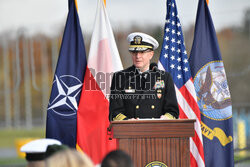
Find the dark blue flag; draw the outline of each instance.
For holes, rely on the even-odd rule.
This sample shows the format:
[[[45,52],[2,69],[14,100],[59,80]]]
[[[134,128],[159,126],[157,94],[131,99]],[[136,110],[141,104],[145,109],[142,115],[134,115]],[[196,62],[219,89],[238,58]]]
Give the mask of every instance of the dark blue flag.
[[[86,66],[86,56],[84,42],[80,25],[79,21],[78,14],[74,0],[69,0],[69,11],[65,28],[62,42],[59,56],[53,82],[52,85],[52,89],[47,111],[46,138],[52,138],[60,140],[62,143],[67,145],[71,147],[75,147],[76,143],[77,113],[78,106],[81,93]]]
[[[198,103],[201,113],[201,117],[202,121],[201,126],[203,137],[205,164],[208,167],[216,167],[214,166],[227,167],[234,166],[233,141],[232,107],[230,95],[223,63],[222,60],[216,35],[209,9],[205,0],[200,0],[199,2],[197,16],[196,20],[194,40],[189,61],[192,75],[194,79],[194,84],[198,99]]]

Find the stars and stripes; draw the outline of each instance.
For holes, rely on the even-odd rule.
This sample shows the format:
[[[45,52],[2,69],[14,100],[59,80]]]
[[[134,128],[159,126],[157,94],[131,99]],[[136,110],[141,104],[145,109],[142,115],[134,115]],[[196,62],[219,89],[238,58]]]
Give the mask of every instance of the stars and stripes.
[[[187,54],[183,41],[181,26],[178,16],[175,12],[170,12],[173,14],[169,15],[169,19],[167,19],[165,29],[165,34],[163,44],[163,48],[162,53],[163,57],[160,57],[160,61],[163,62],[164,69],[167,71],[171,72],[172,75],[176,85],[179,89],[191,76],[188,61]],[[170,5],[171,7],[175,9],[174,5]]]
[[[187,54],[184,43],[183,35],[182,34],[181,25],[177,11],[176,4],[174,0],[167,0],[167,14],[166,19],[165,30],[160,58],[159,59],[159,68],[168,72],[172,75],[175,84],[177,99],[180,111],[180,118],[185,119],[196,119],[195,128],[195,136],[190,139],[190,166],[205,166],[204,159],[203,146],[200,122],[200,111],[197,103],[197,99],[191,75]]]

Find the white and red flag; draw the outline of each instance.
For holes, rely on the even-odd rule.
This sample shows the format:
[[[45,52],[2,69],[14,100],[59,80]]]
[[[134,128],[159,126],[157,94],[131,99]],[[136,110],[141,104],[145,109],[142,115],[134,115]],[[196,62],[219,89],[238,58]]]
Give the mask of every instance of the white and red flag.
[[[77,114],[77,149],[82,151],[88,155],[92,159],[95,164],[99,164],[105,155],[110,151],[116,148],[116,142],[114,139],[110,140],[107,134],[107,129],[109,125],[109,121],[108,117],[109,113],[109,100],[108,98],[110,90],[112,75],[115,72],[123,69],[119,54],[114,38],[112,30],[107,13],[103,0],[99,0],[91,42],[88,60],[81,97]]]

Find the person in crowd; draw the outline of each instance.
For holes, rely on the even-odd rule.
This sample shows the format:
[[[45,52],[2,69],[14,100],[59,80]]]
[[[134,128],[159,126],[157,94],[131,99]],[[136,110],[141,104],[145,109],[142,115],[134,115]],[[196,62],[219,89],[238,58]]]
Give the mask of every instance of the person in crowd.
[[[45,167],[45,159],[57,152],[59,151],[67,148],[67,146],[63,145],[62,144],[60,141],[53,139],[36,139],[22,146],[20,149],[21,152],[25,152],[26,154],[25,159],[26,157],[27,163],[27,167]]]
[[[94,165],[93,163],[87,155],[83,153],[76,151],[78,150],[72,149],[65,149],[65,150],[58,152],[46,159],[46,167],[94,167]]]
[[[115,150],[113,151],[112,151],[106,155],[106,156],[103,160],[101,164],[101,167],[134,167],[133,161],[132,160],[130,156],[125,152],[121,150]]]

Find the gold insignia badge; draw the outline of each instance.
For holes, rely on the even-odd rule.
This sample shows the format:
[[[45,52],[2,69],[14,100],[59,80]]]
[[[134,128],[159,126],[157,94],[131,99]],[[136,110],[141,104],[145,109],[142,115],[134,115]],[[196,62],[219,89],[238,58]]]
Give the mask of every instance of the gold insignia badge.
[[[144,167],[167,167],[167,165],[162,162],[158,161],[155,161],[151,162]]]
[[[134,42],[135,44],[139,44],[140,46],[142,39],[142,37],[140,36],[135,36],[134,38]]]
[[[159,99],[161,99],[162,95],[161,93],[157,93],[158,100]]]

